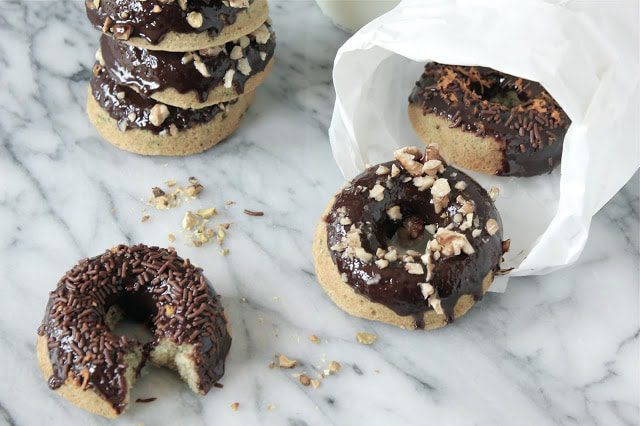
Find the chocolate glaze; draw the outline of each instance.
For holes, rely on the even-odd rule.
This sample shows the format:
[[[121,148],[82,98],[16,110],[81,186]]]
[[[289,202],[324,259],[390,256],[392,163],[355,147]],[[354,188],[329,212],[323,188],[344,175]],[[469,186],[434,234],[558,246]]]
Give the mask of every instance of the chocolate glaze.
[[[60,387],[69,375],[77,383],[98,393],[119,413],[125,408],[125,397],[127,389],[125,355],[136,349],[144,354],[143,365],[149,352],[164,339],[169,339],[179,345],[189,344],[195,347],[194,360],[197,366],[200,392],[205,393],[224,375],[224,364],[231,342],[223,310],[214,291],[209,286],[201,270],[180,257],[172,250],[142,245],[129,247],[121,245],[99,256],[81,261],[63,276],[50,296],[43,322],[38,331],[39,336],[46,336],[53,373],[48,382],[52,389]],[[107,311],[116,304],[130,317],[148,325],[154,339],[143,345],[134,339],[123,336],[119,337],[112,334],[106,323]]]
[[[193,126],[209,122],[218,114],[226,114],[220,106],[226,107],[235,103],[236,100],[210,106],[200,109],[183,109],[167,105],[169,115],[158,128],[149,121],[150,109],[159,102],[149,98],[142,96],[129,87],[117,84],[109,75],[107,71],[96,63],[90,83],[93,96],[100,106],[114,119],[118,121],[118,125],[121,130],[136,128],[150,131],[156,134],[163,134],[170,131],[171,126],[175,125],[178,130],[188,129]],[[124,99],[118,99],[118,93],[124,93]],[[135,119],[131,122],[130,117],[133,112]]]
[[[382,304],[402,316],[412,315],[418,319],[417,326],[424,327],[421,317],[430,308],[427,304],[418,284],[426,282],[426,274],[417,275],[408,273],[401,258],[382,269],[372,262],[364,262],[358,258],[343,256],[339,251],[330,250],[332,246],[340,242],[352,226],[362,227],[362,247],[369,253],[375,254],[378,248],[387,249],[393,236],[402,225],[402,221],[393,221],[386,215],[386,209],[399,204],[404,219],[413,218],[413,222],[421,220],[438,228],[449,226],[460,205],[454,201],[459,195],[475,203],[475,215],[479,220],[481,236],[472,238],[472,229],[457,231],[465,234],[476,252],[470,255],[463,254],[437,260],[430,283],[435,288],[448,321],[452,321],[455,304],[462,295],[469,294],[479,300],[483,295],[482,282],[487,273],[497,269],[503,253],[501,243],[502,235],[500,217],[486,191],[469,176],[452,167],[446,167],[439,177],[448,178],[451,188],[449,208],[436,215],[429,189],[421,192],[411,181],[401,182],[410,176],[397,161],[382,164],[390,169],[393,163],[402,170],[397,177],[375,175],[378,166],[373,166],[355,178],[336,197],[333,206],[326,219],[328,246],[334,262],[348,285],[372,301]],[[382,201],[376,201],[369,197],[369,191],[377,182],[387,187]],[[500,230],[491,237],[484,228],[484,224],[491,217],[500,224]],[[340,224],[340,208],[346,209],[345,215],[353,224],[347,226]],[[454,183],[463,180],[468,186],[463,190],[454,189]]]
[[[459,127],[480,137],[490,136],[502,143],[505,160],[499,175],[530,176],[549,172],[560,162],[564,136],[571,122],[567,115],[546,90],[538,83],[516,77],[483,67],[456,66],[428,63],[423,74],[410,95],[409,101],[422,107],[424,114],[435,114],[450,121],[450,127]]]
[[[101,0],[97,9],[91,0],[86,0],[85,3],[87,16],[95,28],[102,30],[105,25],[105,21],[110,22],[112,27],[118,32],[129,31],[131,37],[142,37],[152,44],[157,44],[168,32],[185,33],[199,33],[207,31],[212,37],[218,35],[225,26],[234,24],[238,14],[251,8],[236,8],[228,6],[221,0],[187,0],[185,10],[181,9],[178,1],[166,2],[159,0]],[[193,28],[187,21],[187,15],[191,12],[200,12],[203,17],[203,25],[199,28]],[[157,13],[152,10],[157,5],[161,7],[161,11]]]
[[[174,52],[152,51],[119,42],[111,37],[103,35],[100,41],[102,56],[109,74],[117,83],[134,87],[140,92],[146,95],[169,88],[173,88],[183,94],[194,90],[202,102],[206,101],[209,90],[223,84],[225,73],[230,69],[234,69],[233,86],[236,92],[241,95],[244,91],[244,84],[248,79],[262,71],[272,57],[275,49],[275,36],[268,24],[271,35],[266,44],[259,44],[251,34],[247,35],[251,41],[249,45],[243,49],[244,57],[248,60],[252,72],[248,75],[241,74],[237,67],[237,61],[230,59],[229,54],[237,42],[230,42],[225,45],[225,51],[213,56],[205,56],[202,51],[197,53],[207,67],[210,77],[204,77],[196,68],[193,61],[185,64],[181,62],[186,53]],[[264,61],[260,56],[261,51],[266,54]]]

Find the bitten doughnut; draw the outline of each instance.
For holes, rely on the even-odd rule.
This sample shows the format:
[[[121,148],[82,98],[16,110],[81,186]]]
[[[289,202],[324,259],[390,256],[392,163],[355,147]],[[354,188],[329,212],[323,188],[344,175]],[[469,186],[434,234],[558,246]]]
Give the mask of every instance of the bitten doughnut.
[[[173,250],[139,245],[129,247],[121,245],[93,258],[82,260],[61,278],[55,290],[51,292],[43,322],[38,331],[37,344],[38,361],[49,387],[74,404],[93,413],[112,418],[122,413],[129,403],[130,390],[138,373],[148,359],[155,364],[175,369],[194,392],[206,394],[224,373],[224,365],[231,341],[224,312],[215,293],[208,285],[202,271],[181,258]],[[148,324],[154,340],[144,344],[132,338],[114,335],[111,330],[123,314]]]
[[[87,15],[94,27],[109,35],[134,46],[156,50],[180,52],[192,51],[225,44],[257,29],[268,17],[268,0],[112,0],[85,0]]]
[[[519,176],[531,176],[549,172],[560,162],[564,137],[571,122],[565,112],[540,84],[483,67],[446,65],[429,62],[409,98],[409,116],[415,130],[426,144],[438,143],[443,157],[453,165],[492,175]]]
[[[484,189],[466,174],[444,163],[435,146],[430,145],[423,156],[415,146],[395,151],[396,160],[371,167],[355,178],[332,199],[316,229],[313,246],[316,275],[322,287],[336,304],[351,315],[384,322],[408,329],[434,329],[444,326],[465,313],[487,291],[509,242],[503,242],[500,217],[490,197]]]
[[[165,104],[185,108],[201,108],[237,98],[241,94],[251,92],[263,82],[269,74],[273,65],[273,56],[275,48],[275,36],[269,24],[263,24],[256,31],[224,45],[188,52],[173,52],[153,51],[118,42],[111,37],[103,35],[97,55],[97,59],[116,83],[130,87],[142,94]]]
[[[143,155],[154,155],[175,156],[196,154],[206,150],[223,140],[239,127],[242,118],[255,96],[252,91],[233,100],[198,109],[183,109],[163,104],[152,99],[144,97],[129,87],[117,85],[110,77],[104,68],[96,63],[87,96],[87,111],[90,121],[104,139],[121,149]]]

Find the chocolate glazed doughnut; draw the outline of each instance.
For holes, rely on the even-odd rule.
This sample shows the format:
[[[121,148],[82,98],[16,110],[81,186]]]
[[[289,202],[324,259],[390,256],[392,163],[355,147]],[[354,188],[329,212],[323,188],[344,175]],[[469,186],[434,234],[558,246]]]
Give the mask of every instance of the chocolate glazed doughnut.
[[[272,66],[272,60],[275,49],[275,36],[269,24],[265,23],[252,33],[220,46],[189,52],[175,52],[153,51],[118,42],[111,37],[103,35],[100,42],[100,48],[96,55],[99,62],[108,72],[110,77],[118,84],[130,87],[142,94],[164,103],[182,108],[200,108],[231,100],[246,92],[251,92],[267,77]]]
[[[200,49],[223,44],[251,32],[260,26],[268,18],[268,7],[267,0],[99,0],[85,0],[87,16],[95,28],[118,39],[137,46],[157,50],[176,51],[181,52]]]
[[[38,331],[37,350],[39,364],[50,387],[74,404],[96,414],[112,418],[120,414],[128,405],[130,388],[147,359],[156,364],[176,369],[194,392],[205,394],[224,375],[224,364],[231,342],[226,318],[217,296],[209,286],[201,270],[180,257],[172,250],[142,245],[128,246],[121,245],[93,258],[82,260],[62,277],[56,289],[51,293],[43,322]],[[111,330],[123,314],[148,325],[154,339],[144,345],[131,337],[113,335]]]
[[[317,226],[313,249],[317,276],[321,285],[337,305],[352,315],[393,324],[405,328],[433,329],[444,326],[463,314],[482,296],[492,281],[508,242],[503,243],[500,217],[486,191],[466,174],[445,164],[434,146],[430,146],[423,157],[416,147],[405,148],[394,153],[397,160],[371,167],[351,181],[329,204],[322,221]]]
[[[442,155],[452,164],[488,174],[511,176],[532,176],[549,172],[560,162],[564,136],[571,122],[565,112],[540,84],[483,67],[456,66],[428,63],[409,98],[409,117],[416,131],[426,144],[438,143]]]

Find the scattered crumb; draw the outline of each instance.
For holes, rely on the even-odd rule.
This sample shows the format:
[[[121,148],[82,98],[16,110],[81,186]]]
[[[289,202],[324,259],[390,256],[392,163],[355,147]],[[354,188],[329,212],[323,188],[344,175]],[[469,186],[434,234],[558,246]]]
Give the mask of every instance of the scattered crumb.
[[[233,411],[237,411],[239,408],[240,404],[239,402],[235,402],[231,404],[231,408]]]
[[[331,374],[334,374],[340,371],[341,367],[341,365],[339,362],[335,361],[331,361],[331,362],[328,369]]]
[[[314,334],[313,335],[309,335],[308,338],[311,342],[315,344],[319,344],[321,341],[319,337]]]
[[[169,187],[172,187],[176,185],[178,183],[175,180],[171,179],[166,181],[165,180],[165,184]]]
[[[220,252],[220,254],[223,256],[227,256],[229,253],[229,249],[224,248],[224,250],[223,248]]]
[[[311,379],[305,374],[301,374],[299,377],[299,379],[300,383],[304,386],[309,386],[311,383]]]
[[[272,361],[272,362],[269,363],[268,366],[269,369],[274,369],[276,367],[276,363]]]
[[[370,345],[374,343],[377,339],[377,335],[371,333],[363,332],[358,332],[356,336],[358,343],[365,345]]]
[[[208,219],[216,215],[217,215],[217,211],[215,207],[212,207],[208,208],[200,209],[195,213],[199,216],[204,219]]]
[[[280,368],[293,368],[297,365],[297,361],[293,359],[288,358],[285,354],[281,354],[279,355],[278,356],[278,361]]]
[[[267,405],[267,409],[268,411],[272,411],[277,407],[273,404],[269,404]]]
[[[175,242],[176,238],[175,235],[170,233],[169,235],[168,233],[168,241],[171,242]]]
[[[150,216],[148,215],[143,215],[141,219],[142,224],[143,223],[147,222],[150,218]]]
[[[254,217],[264,216],[264,212],[260,211],[254,211],[246,209],[244,209],[244,213],[250,216],[256,216]]]
[[[313,388],[316,389],[320,387],[320,381],[316,379],[311,379],[310,383]]]

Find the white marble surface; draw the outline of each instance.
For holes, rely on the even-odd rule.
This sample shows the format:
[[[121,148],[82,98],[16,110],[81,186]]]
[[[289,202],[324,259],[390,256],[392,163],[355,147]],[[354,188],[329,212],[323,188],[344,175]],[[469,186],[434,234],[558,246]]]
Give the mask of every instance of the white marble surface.
[[[84,117],[85,90],[98,37],[85,19],[81,2],[43,1],[1,2],[0,7],[0,285],[0,424],[19,425],[109,424],[69,405],[48,389],[35,362],[34,343],[49,291],[64,272],[79,259],[121,242],[167,245],[166,233],[178,231],[181,210],[152,214],[149,223],[139,223],[149,189],[170,178],[184,180],[193,174],[207,187],[197,205],[219,206],[222,220],[235,222],[228,236],[229,257],[221,257],[214,246],[196,249],[176,241],[178,251],[203,267],[220,294],[233,324],[234,340],[222,389],[213,389],[205,398],[192,394],[170,371],[150,370],[138,382],[132,396],[159,398],[150,404],[136,404],[115,423],[125,425],[285,424],[296,425],[352,424],[603,425],[636,424],[640,421],[639,272],[639,190],[638,175],[596,216],[589,241],[578,265],[548,276],[513,279],[506,294],[491,294],[465,317],[446,329],[427,334],[407,331],[348,317],[328,300],[315,282],[310,249],[313,226],[328,198],[342,181],[332,160],[326,133],[332,108],[331,59],[347,34],[333,28],[311,1],[273,1],[272,10],[278,37],[277,65],[240,130],[225,143],[200,156],[183,159],[145,158],[121,152],[101,141]],[[275,353],[284,353],[301,361],[299,372],[311,373],[335,359],[344,367],[315,390],[301,386],[288,370],[266,368]],[[355,343],[357,331],[375,332],[380,338],[372,347]],[[266,211],[263,218],[247,217],[242,208]],[[320,345],[311,344],[306,337],[313,332],[323,340]],[[235,200],[237,205],[224,210],[224,200]],[[229,406],[236,401],[242,405],[236,413]]]

